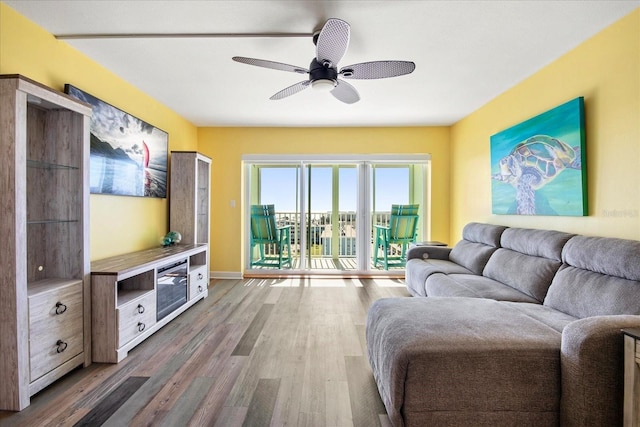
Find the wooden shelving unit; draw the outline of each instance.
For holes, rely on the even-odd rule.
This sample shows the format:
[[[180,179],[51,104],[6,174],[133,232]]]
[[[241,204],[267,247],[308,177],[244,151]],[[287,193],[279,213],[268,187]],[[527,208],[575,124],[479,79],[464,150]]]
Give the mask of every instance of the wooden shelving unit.
[[[90,330],[90,303],[88,210],[89,194],[88,179],[90,106],[19,75],[2,75],[0,81],[0,203],[4,211],[0,223],[3,238],[0,264],[3,274],[0,284],[0,379],[0,410],[21,410],[30,404],[31,396],[79,365],[91,363]]]
[[[170,230],[181,232],[183,244],[209,244],[210,234],[210,201],[211,159],[197,152],[189,151],[171,151],[170,195]],[[207,283],[210,264],[208,254],[206,260],[203,260],[202,265],[206,265]]]

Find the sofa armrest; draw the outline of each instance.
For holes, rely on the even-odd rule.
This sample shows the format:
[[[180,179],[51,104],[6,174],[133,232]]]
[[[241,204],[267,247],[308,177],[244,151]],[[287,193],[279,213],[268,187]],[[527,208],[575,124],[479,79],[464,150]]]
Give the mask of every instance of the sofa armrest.
[[[452,248],[439,246],[412,246],[407,253],[407,261],[411,259],[433,259],[448,260]]]
[[[562,388],[561,411],[561,426],[622,425],[624,380],[624,341],[621,329],[640,326],[640,316],[626,315],[616,315],[614,316],[598,316],[581,319],[570,323],[563,329],[561,349]]]

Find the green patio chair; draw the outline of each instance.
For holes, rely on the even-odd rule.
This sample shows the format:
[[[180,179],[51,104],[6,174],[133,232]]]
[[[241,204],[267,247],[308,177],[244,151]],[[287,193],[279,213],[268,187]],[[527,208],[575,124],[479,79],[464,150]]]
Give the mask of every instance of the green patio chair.
[[[382,266],[386,271],[391,267],[404,267],[406,264],[406,254],[408,245],[416,240],[416,233],[419,216],[418,213],[419,205],[415,204],[411,205],[392,205],[390,219],[388,225],[374,225],[375,233],[374,260],[374,267]],[[391,245],[399,245],[395,249],[399,251],[400,255],[390,255],[392,249]],[[380,248],[382,251],[382,260],[379,254]]]
[[[290,225],[282,226],[276,226],[275,212],[274,205],[251,205],[251,236],[250,263],[251,267],[257,266],[282,268],[287,266],[291,268],[292,259],[290,239]],[[254,260],[256,249],[256,245],[259,257]]]

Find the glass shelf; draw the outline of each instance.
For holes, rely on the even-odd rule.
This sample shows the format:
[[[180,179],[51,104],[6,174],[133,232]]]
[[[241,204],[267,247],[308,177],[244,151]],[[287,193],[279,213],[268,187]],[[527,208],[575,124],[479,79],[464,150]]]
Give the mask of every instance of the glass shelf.
[[[43,219],[41,220],[29,220],[28,219],[27,224],[48,224],[69,223],[76,223],[79,221],[74,219],[72,220],[63,220],[47,219]]]
[[[52,170],[56,169],[65,170],[77,170],[80,168],[73,166],[63,165],[51,163],[32,160],[27,160],[27,167],[32,168],[45,169]]]

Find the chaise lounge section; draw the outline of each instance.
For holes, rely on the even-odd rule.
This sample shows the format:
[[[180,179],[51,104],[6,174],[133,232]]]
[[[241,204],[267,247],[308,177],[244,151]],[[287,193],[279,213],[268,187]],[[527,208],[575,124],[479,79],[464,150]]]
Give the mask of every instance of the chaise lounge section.
[[[463,240],[453,248],[417,247],[410,250],[406,279],[408,289],[416,298],[389,298],[376,301],[368,312],[366,330],[368,356],[380,394],[394,426],[459,426],[463,425],[512,426],[611,426],[622,424],[623,340],[620,329],[640,326],[640,242],[620,239],[580,236],[549,230],[534,230],[469,223],[463,233]]]

